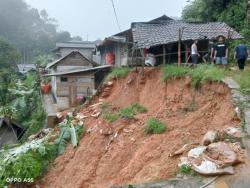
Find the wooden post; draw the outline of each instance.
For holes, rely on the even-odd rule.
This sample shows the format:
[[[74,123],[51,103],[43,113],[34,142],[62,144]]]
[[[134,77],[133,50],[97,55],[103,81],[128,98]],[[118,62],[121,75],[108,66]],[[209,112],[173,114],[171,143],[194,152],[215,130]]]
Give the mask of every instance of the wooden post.
[[[179,28],[179,35],[178,48],[178,66],[182,65],[181,64],[181,28]]]
[[[188,46],[189,45],[185,44],[185,62],[188,63]]]
[[[164,44],[163,46],[163,63],[165,66],[166,62],[166,49]]]

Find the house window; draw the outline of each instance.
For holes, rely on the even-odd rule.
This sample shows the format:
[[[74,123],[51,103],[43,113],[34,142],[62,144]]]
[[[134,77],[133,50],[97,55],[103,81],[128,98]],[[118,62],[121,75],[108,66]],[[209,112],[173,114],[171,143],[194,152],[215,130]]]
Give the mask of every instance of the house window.
[[[63,82],[68,82],[68,78],[66,77],[60,77],[60,81]]]

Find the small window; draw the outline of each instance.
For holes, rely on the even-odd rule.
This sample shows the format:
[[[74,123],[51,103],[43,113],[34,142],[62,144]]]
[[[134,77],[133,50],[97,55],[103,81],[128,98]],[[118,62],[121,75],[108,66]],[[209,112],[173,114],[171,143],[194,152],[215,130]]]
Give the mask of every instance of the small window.
[[[60,78],[61,82],[68,82],[68,78],[66,77],[62,77]]]

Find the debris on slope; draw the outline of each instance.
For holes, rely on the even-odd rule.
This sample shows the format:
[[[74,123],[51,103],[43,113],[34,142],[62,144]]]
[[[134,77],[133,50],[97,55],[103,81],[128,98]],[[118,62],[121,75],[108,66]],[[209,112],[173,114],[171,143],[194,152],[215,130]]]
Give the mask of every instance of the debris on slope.
[[[209,83],[202,86],[198,92],[190,87],[190,79],[186,78],[177,80],[172,80],[165,83],[162,82],[160,69],[146,69],[143,76],[144,83],[140,85],[142,76],[135,72],[130,72],[126,78],[112,81],[112,86],[108,86],[105,95],[102,93],[91,102],[93,103],[83,107],[74,114],[83,120],[87,131],[83,138],[79,142],[79,146],[74,150],[70,144],[66,149],[65,153],[57,158],[53,167],[39,183],[39,187],[68,187],[77,188],[84,187],[88,188],[105,187],[109,187],[113,185],[122,185],[130,183],[136,183],[152,181],[159,179],[166,179],[170,177],[179,170],[178,165],[181,155],[186,155],[190,150],[200,146],[201,138],[210,130],[222,130],[226,126],[234,125],[233,127],[239,126],[240,122],[234,111],[235,107],[232,103],[230,90],[227,86],[220,83]],[[147,108],[148,112],[141,114],[137,114],[132,121],[128,121],[121,118],[113,122],[106,121],[103,116],[102,111],[103,104],[108,104],[111,112],[117,112],[121,109],[135,103],[140,104]],[[168,130],[162,134],[152,135],[148,136],[143,133],[143,128],[146,121],[152,117],[160,120],[168,125]],[[242,150],[235,144],[234,152],[238,154],[237,149]],[[213,139],[208,146],[201,146],[205,148],[202,152],[217,139]],[[193,101],[195,102],[195,108],[190,107]],[[219,141],[223,141],[219,132]],[[201,163],[197,163],[196,166],[198,169]],[[90,115],[94,115],[100,112],[101,113],[93,117]],[[201,153],[198,158],[204,156]],[[200,167],[204,167],[205,163]]]
[[[183,164],[184,165],[190,166],[193,170],[203,175],[215,175],[230,174],[234,174],[234,170],[233,166],[239,163],[244,162],[244,158],[245,154],[243,149],[241,147],[240,143],[231,143],[227,141],[224,141],[224,137],[219,136],[227,134],[234,137],[241,137],[240,130],[234,127],[227,127],[220,132],[216,130],[208,131],[205,135],[202,140],[202,145],[189,150],[189,152],[185,148],[185,152],[188,152],[187,156],[188,157],[182,157],[181,162],[178,164],[180,168]],[[183,146],[187,149],[186,145]]]

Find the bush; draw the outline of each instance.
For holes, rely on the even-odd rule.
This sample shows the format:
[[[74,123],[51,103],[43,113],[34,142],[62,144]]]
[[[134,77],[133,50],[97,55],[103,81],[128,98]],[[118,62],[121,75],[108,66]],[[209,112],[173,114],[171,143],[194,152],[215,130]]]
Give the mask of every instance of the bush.
[[[160,134],[166,131],[167,128],[165,124],[155,118],[150,118],[147,122],[145,126],[144,127],[144,132],[147,134]]]
[[[130,107],[124,108],[119,111],[119,117],[124,118],[130,119],[135,118],[133,117],[137,114],[136,113],[132,107],[131,105]]]
[[[108,76],[107,79],[108,80],[115,78],[119,79],[122,78],[126,77],[131,70],[130,68],[126,67],[122,68],[113,68],[111,72]]]
[[[104,119],[110,122],[111,123],[116,121],[119,117],[117,114],[107,113],[105,114],[104,115]]]
[[[163,80],[166,81],[173,78],[180,78],[186,76],[189,71],[189,68],[181,66],[171,65],[166,65],[163,70]]]
[[[24,181],[31,181],[31,182],[42,176],[43,174],[47,169],[49,165],[49,163],[55,159],[57,155],[57,145],[45,144],[41,146],[39,147],[41,148],[34,150],[30,150],[26,153],[20,155],[17,159],[6,164],[0,164],[1,165],[0,172],[1,180],[0,178],[0,183],[1,187],[8,185],[8,182],[6,182],[6,178],[19,178],[24,182],[19,182],[22,183],[30,183]]]

